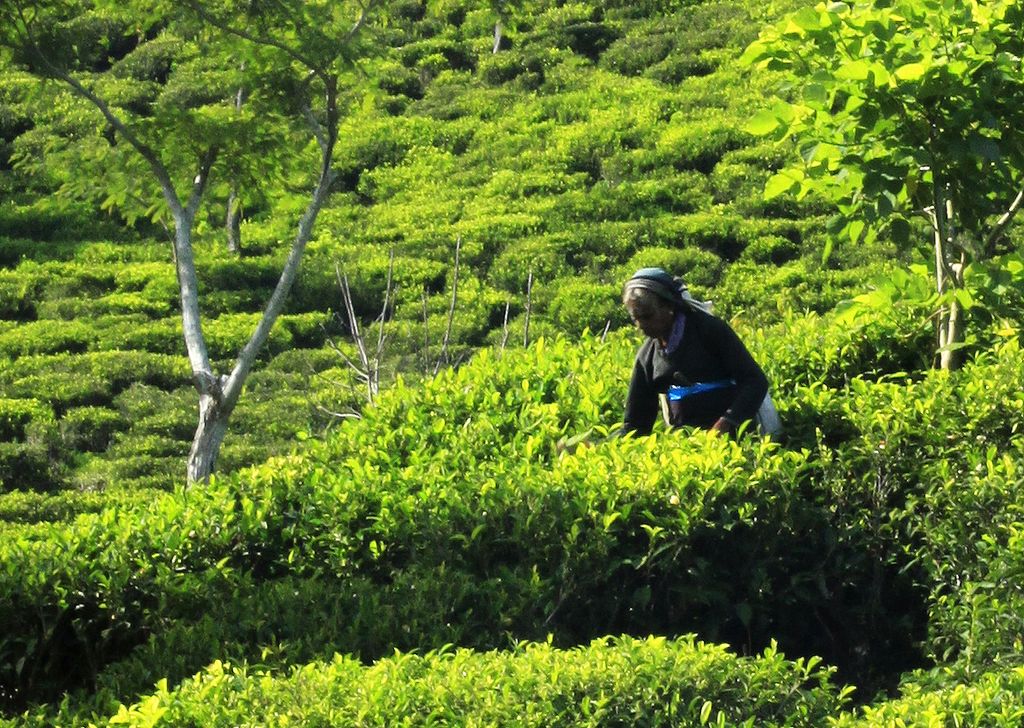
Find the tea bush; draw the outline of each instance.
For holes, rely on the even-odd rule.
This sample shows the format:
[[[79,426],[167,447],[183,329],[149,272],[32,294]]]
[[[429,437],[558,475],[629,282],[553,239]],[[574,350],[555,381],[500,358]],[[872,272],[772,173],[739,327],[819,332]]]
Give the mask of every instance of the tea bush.
[[[197,492],[168,495],[130,513],[102,513],[44,538],[86,539],[88,550],[63,549],[48,558],[61,592],[78,594],[74,632],[64,636],[60,653],[93,655],[94,679],[143,641],[151,625],[171,620],[183,630],[156,636],[151,655],[189,655],[176,641],[215,603],[250,600],[262,581],[290,575],[336,583],[332,611],[375,618],[356,631],[346,618],[316,640],[321,647],[376,657],[392,648],[439,647],[447,641],[488,649],[503,645],[505,634],[575,643],[616,631],[687,632],[757,647],[772,637],[863,671],[876,652],[860,635],[869,633],[894,666],[908,659],[923,617],[907,611],[914,594],[899,572],[906,566],[883,515],[900,506],[899,487],[913,486],[914,460],[906,458],[928,412],[880,428],[870,413],[900,410],[921,395],[914,388],[865,384],[838,396],[833,407],[846,449],[817,462],[811,450],[783,453],[763,444],[671,436],[618,440],[568,456],[556,454],[557,437],[619,416],[621,393],[597,373],[629,369],[630,348],[613,342],[575,347],[540,343],[525,354],[481,355],[462,369],[412,387],[398,385],[330,440]],[[28,615],[61,613],[50,586],[29,594],[17,579],[2,585],[8,618],[28,640],[35,633]],[[37,654],[20,637],[4,647],[12,665],[24,656],[36,676],[31,684],[6,674],[21,694],[45,694],[55,683],[55,654]],[[133,460],[110,460],[115,478],[149,477],[166,439],[132,445]],[[252,622],[224,627],[212,644],[251,645],[238,635],[263,623],[278,637],[290,633],[278,614],[256,610]],[[931,436],[940,443],[964,421],[937,378],[928,380],[947,423]],[[31,538],[1,554],[14,573],[40,571]],[[881,502],[875,494],[877,468],[887,468],[892,485]],[[124,624],[115,641],[101,636],[113,615]],[[872,581],[887,594],[881,600],[855,587]],[[805,618],[808,608],[829,626],[823,633]],[[827,610],[818,608],[822,587],[834,595]],[[103,564],[102,578],[80,559]],[[868,655],[858,667],[851,654]]]
[[[574,279],[563,279],[553,283],[554,293],[549,310],[553,322],[560,330],[575,334],[581,333],[586,329],[598,333],[604,330],[607,324],[619,328],[629,320],[620,302],[620,286],[613,284],[596,284]]]
[[[367,668],[339,655],[330,662],[295,667],[286,676],[218,662],[172,692],[164,684],[134,705],[121,707],[116,719],[126,725],[223,725],[267,721],[375,726],[432,724],[566,726],[715,724],[719,725],[816,726],[843,706],[846,694],[830,685],[829,672],[812,661],[787,661],[775,649],[753,658],[739,658],[720,647],[685,638],[677,640],[603,639],[573,650],[558,650],[547,644],[525,643],[508,653],[474,653],[463,650],[445,650],[424,655],[398,654]]]
[[[60,476],[47,443],[33,442],[26,443],[8,442],[0,442],[0,492],[16,489],[37,489],[46,490],[59,486]]]
[[[0,355],[11,358],[35,354],[45,354],[66,352],[71,353],[79,353],[89,350],[96,338],[96,332],[91,324],[80,321],[41,320],[28,322],[16,328],[0,333]]]
[[[57,354],[18,357],[0,376],[0,385],[17,392],[32,390],[41,379],[51,375],[58,381],[64,376],[86,380],[102,378],[104,391],[118,393],[134,383],[142,383],[165,389],[174,389],[188,383],[190,378],[187,360],[182,356],[155,354],[138,351],[100,351],[77,355]],[[30,378],[33,384],[24,384]]]
[[[896,699],[864,708],[854,714],[843,715],[833,724],[839,728],[849,728],[855,726],[951,725],[1000,728],[1020,725],[1024,717],[1024,667],[1000,672],[989,672],[967,683],[954,682],[947,687],[928,689],[909,684]]]
[[[0,270],[0,318],[25,321],[32,320],[36,317],[36,305],[47,277],[38,268],[22,264],[17,271]]]
[[[51,409],[35,399],[0,399],[0,441],[11,441],[24,442],[28,436],[33,425],[37,423],[46,424],[53,422],[53,413]]]
[[[59,429],[62,446],[68,449],[85,452],[99,452],[107,449],[115,433],[127,427],[117,411],[99,407],[83,407],[69,410],[60,421]]]
[[[153,493],[143,490],[132,491],[100,492],[67,491],[58,493],[44,493],[28,491],[15,491],[0,495],[0,522],[8,524],[31,524],[47,522],[67,522],[84,513],[95,513],[112,507],[133,507],[151,497]]]

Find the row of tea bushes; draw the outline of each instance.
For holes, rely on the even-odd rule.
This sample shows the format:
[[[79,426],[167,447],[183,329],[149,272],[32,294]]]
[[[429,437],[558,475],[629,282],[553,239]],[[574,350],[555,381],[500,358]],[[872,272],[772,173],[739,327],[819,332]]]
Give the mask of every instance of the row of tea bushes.
[[[28,322],[0,333],[0,355],[12,359],[34,355],[122,350],[176,355],[182,349],[181,319],[174,316],[153,320],[143,314],[107,315],[99,318],[67,321],[50,319]],[[307,348],[317,346],[323,341],[327,313],[283,314],[278,320],[262,353],[267,356],[293,348]],[[223,315],[205,322],[204,328],[211,357],[221,359],[234,356],[248,340],[259,318],[259,313],[236,313]]]
[[[923,686],[910,682],[903,687],[898,697],[841,716],[832,724],[838,728],[901,728],[905,726],[957,726],[981,728],[1010,728],[1024,724],[1024,667],[989,672],[967,681],[949,679],[941,686]]]
[[[14,703],[83,681],[103,683],[106,665],[145,654],[150,671],[179,678],[211,659],[208,645],[233,645],[250,659],[261,644],[301,640],[309,628],[290,623],[279,601],[262,599],[264,584],[309,579],[302,593],[315,594],[318,582],[333,599],[310,598],[299,612],[323,616],[316,647],[376,657],[394,648],[437,647],[447,642],[495,648],[509,635],[539,638],[549,631],[572,643],[615,631],[699,632],[702,636],[757,645],[774,636],[789,650],[813,652],[877,680],[870,660],[907,661],[922,634],[927,597],[940,598],[950,581],[932,566],[963,521],[984,523],[984,511],[934,510],[930,560],[905,540],[921,522],[913,502],[936,483],[934,462],[971,463],[981,454],[1015,452],[1020,433],[1012,424],[994,429],[984,423],[1018,421],[1022,354],[1013,342],[953,378],[937,374],[894,382],[853,379],[846,389],[797,385],[779,401],[789,425],[805,439],[800,451],[675,434],[607,442],[569,455],[558,453],[557,440],[619,417],[621,390],[608,382],[609,372],[629,370],[631,344],[614,336],[610,343],[539,344],[525,353],[487,354],[426,384],[399,385],[327,441],[199,490],[169,494],[137,508],[103,512],[62,526],[16,530],[3,549],[3,619],[16,627],[3,642],[4,664],[23,666],[2,676]],[[1010,476],[994,496],[1011,505],[1017,491]],[[190,628],[202,623],[205,646],[190,647]],[[202,621],[225,605],[224,619]],[[61,668],[70,661],[81,666],[77,674]],[[191,650],[194,659],[168,665]],[[968,649],[957,642],[951,656]]]
[[[423,654],[396,654],[367,667],[347,657],[296,667],[283,674],[216,662],[172,691],[164,681],[155,692],[130,706],[121,706],[110,724],[137,726],[237,726],[262,725],[400,726],[454,725],[475,726],[676,726],[680,725],[819,726],[841,709],[849,694],[830,683],[831,673],[814,660],[787,660],[773,648],[756,657],[738,657],[721,646],[702,643],[690,637],[671,640],[656,638],[641,639],[601,639],[579,648],[562,650],[545,643],[520,643],[512,651],[483,653],[450,649]]]
[[[116,350],[69,354],[42,354],[16,358],[0,374],[0,437],[0,491],[16,489],[53,490],[70,484],[89,490],[118,486],[170,487],[182,478],[184,457],[195,428],[195,392],[189,383],[187,359],[168,354]],[[323,401],[335,410],[358,404],[361,394],[352,387],[352,375],[336,352],[324,349],[289,349],[267,362],[251,376],[224,449],[222,462],[227,469],[259,462],[269,456],[286,452],[294,445],[296,435],[330,419],[316,408]]]

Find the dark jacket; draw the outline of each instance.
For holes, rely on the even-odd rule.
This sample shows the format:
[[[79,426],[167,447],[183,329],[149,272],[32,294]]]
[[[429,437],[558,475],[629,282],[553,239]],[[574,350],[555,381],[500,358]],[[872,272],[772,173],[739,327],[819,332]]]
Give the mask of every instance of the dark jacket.
[[[694,426],[708,429],[722,416],[734,424],[753,419],[768,390],[768,379],[728,323],[700,310],[687,310],[683,336],[678,347],[666,356],[657,340],[649,339],[638,349],[626,402],[623,431],[649,435],[659,413],[659,394],[666,393],[670,385],[678,384],[683,386],[732,379],[736,384],[690,396],[681,402],[681,410],[674,414],[672,426]]]

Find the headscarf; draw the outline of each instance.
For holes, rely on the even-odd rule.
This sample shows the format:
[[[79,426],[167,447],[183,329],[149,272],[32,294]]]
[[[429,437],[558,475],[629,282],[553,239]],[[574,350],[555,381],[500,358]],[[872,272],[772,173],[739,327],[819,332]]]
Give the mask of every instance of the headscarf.
[[[677,307],[695,309],[710,313],[712,306],[710,301],[699,301],[690,294],[687,287],[680,278],[672,276],[662,268],[656,267],[640,268],[624,285],[623,295],[625,296],[631,289],[640,288],[648,290]]]

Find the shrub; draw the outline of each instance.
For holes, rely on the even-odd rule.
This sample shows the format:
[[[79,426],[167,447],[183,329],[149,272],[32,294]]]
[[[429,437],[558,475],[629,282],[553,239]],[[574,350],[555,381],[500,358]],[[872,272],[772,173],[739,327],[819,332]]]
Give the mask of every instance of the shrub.
[[[52,423],[53,419],[53,413],[51,409],[35,399],[0,399],[0,441],[14,441],[23,442],[26,438],[33,422]]]
[[[50,489],[58,485],[58,477],[48,448],[42,444],[34,443],[0,442],[0,492],[16,489]]]
[[[893,444],[881,448],[898,484],[910,483],[917,462],[906,455],[921,421],[903,415],[912,399],[894,399],[899,390],[869,385],[840,412],[849,424],[849,459],[816,462],[813,448],[786,452],[766,443],[674,435],[618,440],[559,457],[556,438],[620,416],[622,388],[608,383],[607,371],[628,372],[632,350],[621,336],[607,345],[590,338],[583,348],[540,342],[525,353],[480,354],[474,362],[429,382],[396,386],[328,441],[205,487],[157,499],[134,511],[84,516],[63,531],[29,536],[0,551],[0,618],[13,625],[0,664],[13,665],[23,657],[36,676],[31,684],[9,672],[4,677],[28,697],[96,677],[55,672],[55,664],[103,665],[120,660],[158,624],[194,624],[216,604],[249,602],[262,583],[284,576],[326,580],[338,620],[315,641],[323,648],[376,657],[394,648],[438,647],[449,641],[483,649],[504,646],[507,635],[576,644],[610,632],[693,632],[759,649],[772,637],[854,668],[872,679],[870,656],[884,654],[888,670],[904,666],[920,624],[900,575],[902,552],[871,518],[896,508],[895,500],[875,504],[869,468],[884,436]],[[38,615],[59,615],[59,593],[74,596],[75,635],[60,643],[61,657],[37,651]],[[166,451],[148,446],[106,465],[118,479],[174,477],[182,462],[142,453]],[[897,431],[883,428],[868,415],[887,409],[901,414]],[[278,634],[285,616],[264,611],[249,618]],[[173,643],[162,641],[153,653],[181,654]],[[45,584],[21,579],[20,574],[51,574]]]
[[[100,296],[114,291],[116,287],[116,272],[120,266],[113,264],[102,264],[73,261],[65,263],[49,263],[42,265],[48,276],[47,282],[42,295],[47,299],[66,298],[87,298]]]
[[[97,334],[91,325],[81,321],[66,321],[44,320],[26,323],[13,329],[0,333],[0,355],[11,357],[39,354],[67,352],[77,353],[85,351],[91,346]]]
[[[42,301],[37,304],[37,315],[41,318],[71,320],[78,318],[89,318],[125,314],[139,314],[153,318],[169,315],[172,307],[165,301],[152,299],[145,295],[137,293],[113,293],[97,298],[64,298]]]
[[[45,281],[45,276],[38,271],[38,267],[23,264],[15,271],[0,271],[0,318],[7,318],[21,320],[33,320],[36,316],[36,309]]]
[[[118,412],[100,407],[82,407],[69,410],[60,420],[59,427],[60,438],[64,447],[70,450],[93,452],[103,451],[108,447],[115,433],[127,428],[128,424],[122,420]]]
[[[798,257],[800,253],[800,247],[790,239],[779,235],[767,235],[750,240],[741,257],[759,264],[781,265]]]
[[[550,305],[551,320],[564,332],[570,335],[577,335],[585,329],[595,332],[602,332],[609,323],[617,328],[628,323],[628,317],[621,304],[621,287],[614,284],[597,284],[572,278],[553,282],[552,286],[555,292]]]
[[[515,292],[518,297],[524,294],[528,277],[531,271],[535,282],[552,281],[568,273],[564,255],[571,239],[567,234],[550,234],[538,237],[530,237],[518,240],[515,244],[506,245],[494,260],[488,272],[491,282],[497,287],[506,291]]]
[[[183,349],[180,317],[170,317],[152,320],[138,314],[122,315],[104,317],[95,321],[96,337],[92,350],[97,351],[120,350],[132,350],[156,354],[170,354],[179,353]]]
[[[694,247],[674,247],[652,246],[642,248],[625,264],[617,269],[616,278],[623,282],[636,271],[644,267],[660,267],[674,275],[682,278],[687,285],[695,288],[692,292],[695,296],[700,297],[696,289],[704,289],[710,296],[714,293],[711,289],[717,284],[723,269],[723,264],[720,258],[713,253]]]
[[[156,241],[144,239],[127,242],[89,242],[80,244],[76,251],[75,260],[79,262],[100,264],[117,263],[129,268],[142,263],[161,263],[164,268],[173,269],[173,265],[169,259],[170,255],[166,245]],[[115,271],[115,280],[119,280],[119,275]]]
[[[126,420],[134,422],[148,417],[157,416],[170,412],[190,412],[196,408],[195,391],[190,387],[182,387],[169,392],[149,384],[137,382],[128,387],[114,398],[114,404]]]
[[[665,129],[657,143],[657,149],[662,158],[670,161],[677,170],[695,170],[708,175],[728,151],[734,150],[747,144],[749,137],[743,132],[739,131],[739,125],[733,122],[722,120],[719,115],[711,119],[691,119],[681,120]]]
[[[922,688],[913,684],[904,685],[898,698],[863,708],[856,713],[843,715],[835,724],[838,728],[851,728],[855,726],[943,725],[971,725],[997,728],[1019,726],[1024,720],[1024,667],[1010,670],[988,672],[969,682],[956,683],[937,689]]]
[[[0,522],[11,524],[25,524],[67,522],[84,513],[96,513],[106,508],[119,507],[133,507],[151,497],[152,493],[142,491],[84,492],[75,490],[58,493],[12,492],[0,495]]]
[[[110,398],[134,383],[140,382],[171,390],[188,383],[190,379],[189,365],[185,357],[134,351],[101,351],[82,354],[64,354],[23,356],[14,361],[0,379],[10,392],[25,396],[36,396],[64,407],[75,404],[103,404],[109,402]]]
[[[112,392],[110,382],[100,374],[73,372],[50,372],[19,377],[6,387],[7,392],[17,397],[34,397],[51,406],[57,416],[62,416],[64,412],[73,407],[90,406],[103,406],[111,402]]]
[[[163,683],[155,693],[132,706],[120,708],[120,718],[126,725],[142,725],[157,715],[169,723],[218,726],[249,722],[383,726],[419,722],[426,716],[447,724],[566,726],[736,724],[818,726],[840,709],[849,694],[830,685],[830,673],[813,661],[787,661],[773,649],[753,658],[738,658],[721,647],[686,638],[674,640],[601,639],[579,649],[559,650],[548,644],[522,644],[509,653],[444,650],[422,656],[397,654],[366,668],[351,658],[337,657],[331,662],[300,666],[283,676],[217,662],[171,693]]]

